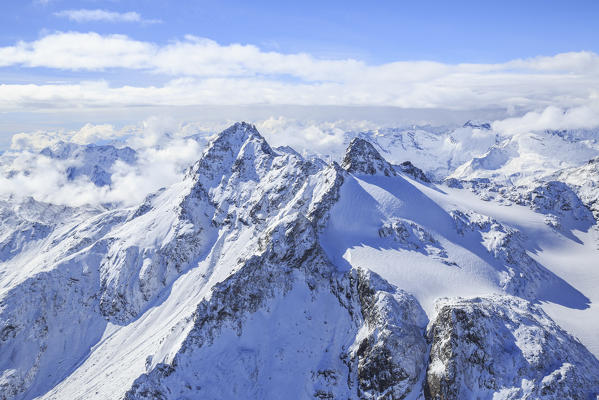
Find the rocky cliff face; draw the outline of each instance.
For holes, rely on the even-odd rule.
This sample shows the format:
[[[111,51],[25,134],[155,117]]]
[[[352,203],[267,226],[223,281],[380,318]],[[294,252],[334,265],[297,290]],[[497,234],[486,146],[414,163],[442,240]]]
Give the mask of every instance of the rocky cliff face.
[[[572,187],[580,199],[593,213],[596,220],[599,220],[599,157],[590,160],[586,163],[578,167],[562,170],[551,175],[548,179],[554,179],[565,183]]]
[[[314,229],[310,221],[298,216],[292,216],[267,232],[266,246],[261,253],[243,262],[237,273],[213,288],[211,298],[201,303],[194,314],[193,327],[171,364],[157,364],[151,371],[136,380],[126,398],[228,397],[243,394],[250,397],[277,398],[293,391],[301,397],[320,398],[358,397],[363,398],[403,398],[411,392],[420,390],[417,384],[424,372],[426,348],[423,332],[427,318],[413,297],[392,287],[377,277],[359,270],[341,274],[332,266],[318,246]],[[233,382],[229,387],[223,387],[221,382]],[[207,375],[201,371],[214,370]]]
[[[489,398],[522,399],[534,398],[539,399],[587,399],[596,396],[599,385],[599,377],[596,373],[599,363],[578,341],[558,327],[542,310],[519,298],[495,296],[487,298],[444,300],[438,303],[438,315],[431,323],[428,330],[428,336],[431,346],[424,391],[426,398],[436,399]]]
[[[385,176],[391,176],[396,175],[396,171],[377,151],[372,144],[361,138],[355,138],[350,143],[343,161],[342,167],[351,173],[364,174],[370,175],[381,174]]]
[[[539,302],[553,302],[579,311],[589,307],[589,299],[531,255],[530,239],[513,225],[488,215],[467,208],[458,196],[443,201],[447,194],[410,163],[394,167],[364,138],[351,141],[341,165],[305,159],[292,149],[273,149],[252,125],[239,122],[215,137],[187,173],[183,181],[150,195],[138,207],[109,210],[61,207],[30,201],[17,206],[9,202],[0,204],[3,221],[0,237],[0,399],[118,398],[137,399],[223,398],[415,399],[492,398],[588,398],[599,393],[599,364],[594,355],[539,308]],[[586,208],[566,185],[549,182],[510,200],[527,206],[530,218],[546,214],[587,222]],[[429,299],[460,291],[471,294],[473,286],[482,296],[437,300],[437,309],[429,308]],[[420,290],[403,288],[407,281],[397,270],[421,276]],[[547,295],[547,288],[560,290],[569,302]]]

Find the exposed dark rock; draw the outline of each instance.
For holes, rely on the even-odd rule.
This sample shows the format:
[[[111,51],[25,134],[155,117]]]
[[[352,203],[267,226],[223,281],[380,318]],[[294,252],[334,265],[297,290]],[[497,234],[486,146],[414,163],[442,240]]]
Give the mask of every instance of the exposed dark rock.
[[[493,398],[498,395],[512,399],[589,399],[599,394],[599,362],[574,338],[561,329],[539,308],[519,298],[496,296],[488,298],[448,300],[440,304],[437,316],[430,326],[428,332],[431,348],[424,390],[426,399],[438,399]]]
[[[397,168],[402,172],[416,179],[426,183],[431,183],[430,179],[426,175],[421,169],[415,166],[409,161],[403,161]]]
[[[350,143],[343,160],[342,167],[349,172],[356,174],[375,175],[380,174],[386,176],[394,176],[397,174],[392,165],[385,160],[374,147],[374,146],[365,140],[360,138],[354,138]]]

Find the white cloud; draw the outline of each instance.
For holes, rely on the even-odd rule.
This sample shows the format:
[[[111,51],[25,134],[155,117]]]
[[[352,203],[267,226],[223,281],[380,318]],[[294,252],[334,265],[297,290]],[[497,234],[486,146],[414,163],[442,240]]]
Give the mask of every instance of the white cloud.
[[[311,121],[308,120],[304,121],[280,116],[278,117],[273,117],[260,121],[255,124],[257,128],[272,146],[289,146],[302,153],[321,154],[332,155],[330,154],[342,155],[345,148],[345,134],[348,132],[357,132],[380,128],[381,126],[370,121],[362,120]]]
[[[135,126],[127,127],[118,130],[110,125],[97,125],[87,124],[77,131],[39,131],[14,135],[12,149],[0,157],[0,197],[14,196],[20,198],[31,196],[40,201],[76,206],[116,203],[126,206],[138,204],[148,194],[182,179],[185,169],[201,157],[202,145],[196,141],[182,137],[188,133],[188,127],[169,119],[151,118]],[[96,187],[86,176],[80,176],[74,180],[67,179],[67,169],[79,161],[53,159],[38,153],[43,148],[55,144],[59,141],[67,141],[84,144],[118,138],[123,139],[123,143],[135,146],[137,150],[137,162],[133,165],[122,162],[114,163],[111,172],[111,186]]]
[[[210,40],[190,36],[162,45],[133,39],[124,35],[103,35],[95,33],[57,32],[33,41],[0,47],[0,67],[45,68],[69,71],[89,71],[89,80],[60,83],[0,84],[0,112],[76,112],[80,110],[118,109],[171,106],[226,105],[385,106],[431,109],[430,120],[435,109],[468,110],[495,108],[529,111],[520,116],[494,121],[493,130],[507,134],[551,129],[591,128],[599,125],[599,55],[589,52],[562,53],[554,56],[515,60],[500,64],[448,64],[426,61],[405,61],[374,65],[355,59],[321,59],[305,53],[290,54],[262,50],[256,46],[239,44],[222,45]],[[18,173],[10,178],[0,176],[0,194],[18,194],[56,203],[75,205],[114,202],[133,205],[152,191],[181,179],[184,168],[200,157],[201,145],[184,137],[199,130],[216,131],[229,121],[214,122],[204,130],[201,123],[183,123],[172,118],[150,118],[137,125],[120,127],[110,124],[86,124],[75,130],[23,132],[13,135],[10,154],[3,155],[17,170],[27,167],[29,174]],[[341,154],[344,148],[345,132],[380,128],[377,124],[350,114],[349,118],[336,120],[311,120],[277,116],[252,121],[273,146],[290,145],[297,150],[326,154]],[[112,171],[112,186],[100,188],[82,177],[74,181],[66,180],[66,163],[40,156],[38,151],[61,140],[84,144],[118,140],[139,150],[137,165],[115,164]],[[137,13],[120,14],[101,10],[67,10],[60,14],[75,21],[94,20],[144,22]],[[135,72],[139,82],[151,74],[153,85],[127,85],[111,83],[103,71],[116,68]],[[488,141],[488,137],[471,137],[471,141]]]
[[[134,41],[122,35],[110,35],[104,36],[94,33],[85,34],[75,33],[59,33],[46,36],[34,42],[19,42],[14,46],[0,48],[0,66],[20,65],[28,67],[44,67],[57,69],[80,70],[98,70],[111,67],[132,68],[137,69],[146,64],[148,58],[154,51],[154,45],[144,42]]]
[[[11,150],[18,151],[38,151],[44,148],[52,145],[60,141],[71,142],[82,145],[117,139],[126,136],[128,133],[126,129],[120,130],[115,129],[113,125],[107,124],[96,125],[88,123],[78,130],[67,131],[63,130],[49,131],[42,130],[31,132],[22,132],[13,135],[11,141]]]
[[[123,132],[117,131],[111,124],[104,124],[96,125],[88,123],[86,124],[80,129],[74,133],[70,140],[75,143],[80,144],[85,144],[96,143],[102,141],[115,139],[123,136]]]
[[[400,61],[377,65],[368,65],[362,61],[353,59],[334,60],[317,58],[305,53],[288,54],[271,51],[263,51],[256,46],[248,44],[221,45],[209,39],[188,35],[184,39],[161,45],[132,39],[125,35],[72,32],[57,32],[31,42],[19,42],[12,46],[0,47],[1,65],[20,65],[28,67],[45,67],[72,70],[98,70],[106,68],[122,68],[144,70],[178,76],[223,77],[237,76],[288,75],[312,82],[320,81],[343,82],[362,80],[366,82],[400,82],[404,83],[428,81],[450,77],[488,76],[492,77],[529,76],[527,74],[574,72],[597,77],[599,73],[599,55],[591,52],[578,52],[564,53],[549,57],[540,57],[512,61],[502,64],[446,64],[428,61]]]
[[[551,106],[539,111],[531,111],[520,117],[509,118],[493,122],[492,126],[494,130],[507,134],[516,134],[547,130],[578,129],[589,129],[599,126],[599,100],[594,100],[582,106],[566,109],[555,106]]]
[[[124,35],[101,35],[96,33],[58,32],[30,42],[19,42],[11,46],[0,47],[0,66],[40,67],[64,70],[90,71],[90,81],[59,84],[0,85],[0,111],[32,109],[150,105],[236,105],[259,104],[391,106],[410,108],[447,108],[456,110],[498,108],[532,111],[551,106],[568,108],[584,106],[599,93],[599,55],[589,52],[563,53],[554,56],[515,60],[500,64],[448,64],[426,61],[405,61],[374,65],[353,59],[336,60],[320,59],[305,53],[289,54],[262,50],[256,46],[239,44],[221,45],[213,41],[192,36],[163,45],[133,39]],[[102,71],[115,68],[136,71],[139,82],[152,73],[153,85],[117,85],[108,81]]]
[[[573,79],[555,75],[546,76],[484,77],[471,76],[460,78],[450,76],[431,81],[424,81],[412,84],[401,82],[376,82],[350,81],[345,83],[327,82],[320,83],[288,82],[264,78],[211,78],[207,79],[189,78],[171,80],[160,86],[113,86],[105,81],[92,81],[70,84],[0,84],[0,111],[20,111],[26,109],[68,109],[106,107],[151,106],[234,105],[268,104],[275,105],[306,105],[393,106],[407,108],[442,108],[460,110],[491,108],[521,108],[533,110],[553,105],[564,108],[585,105],[594,94],[595,80],[588,78]]]
[[[138,12],[128,12],[122,13],[99,9],[71,9],[69,10],[64,10],[54,13],[55,16],[68,18],[73,21],[81,23],[82,22],[98,21],[109,22],[129,22],[152,23],[158,23],[162,21],[156,19],[150,20],[143,19]]]

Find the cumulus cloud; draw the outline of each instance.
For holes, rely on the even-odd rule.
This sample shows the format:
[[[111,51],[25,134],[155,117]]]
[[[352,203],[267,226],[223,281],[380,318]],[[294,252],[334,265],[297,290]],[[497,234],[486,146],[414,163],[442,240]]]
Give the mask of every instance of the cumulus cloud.
[[[516,134],[539,131],[550,130],[575,129],[587,129],[599,126],[599,100],[594,100],[582,106],[567,109],[554,106],[549,106],[542,110],[538,111],[531,111],[520,117],[509,118],[493,122],[492,126],[494,130],[507,134]]]
[[[57,32],[29,42],[19,42],[11,46],[0,47],[0,66],[41,67],[65,70],[89,71],[92,77],[89,81],[56,84],[0,85],[0,110],[143,105],[232,105],[265,104],[392,106],[408,108],[449,108],[453,109],[494,108],[536,110],[552,105],[563,108],[582,106],[598,95],[599,69],[599,55],[591,52],[562,53],[554,56],[515,60],[500,64],[448,64],[426,61],[404,61],[373,65],[354,59],[321,59],[305,53],[288,54],[262,50],[257,46],[245,44],[222,45],[207,39],[190,36],[162,45],[133,39],[124,35],[103,35],[95,33]],[[116,85],[106,80],[102,70],[121,69],[139,71],[138,79],[151,74],[154,85]]]
[[[12,46],[1,47],[0,52],[3,65],[39,66],[75,70],[84,69],[95,70],[105,68],[125,68],[138,69],[174,75],[212,77],[221,76],[289,75],[309,81],[323,81],[346,82],[361,78],[367,81],[387,81],[418,82],[464,74],[515,74],[549,72],[578,72],[595,76],[599,75],[599,56],[591,52],[576,52],[564,53],[553,56],[516,60],[501,64],[446,64],[429,61],[400,61],[377,65],[369,65],[362,61],[353,59],[334,60],[317,58],[306,53],[289,54],[263,50],[252,44],[238,44],[222,45],[210,39],[187,35],[182,39],[163,45],[133,39],[125,35],[72,32],[57,32],[31,42],[19,42]],[[54,59],[47,59],[47,54],[54,54]],[[99,55],[104,57],[100,60],[92,60]],[[131,57],[123,58],[128,53]]]
[[[156,19],[148,20],[141,17],[139,13],[135,12],[128,12],[122,13],[99,9],[72,9],[68,10],[64,10],[54,13],[55,16],[68,18],[70,20],[81,23],[82,22],[96,21],[111,22],[131,22],[154,23],[158,23],[162,21]]]
[[[0,157],[0,197],[24,198],[30,196],[40,201],[73,206],[112,204],[127,206],[139,204],[148,194],[182,179],[185,170],[200,157],[203,146],[202,142],[183,136],[188,133],[188,127],[167,119],[151,118],[135,126],[116,129],[110,125],[97,125],[87,124],[77,131],[41,131],[14,135],[11,150]],[[60,141],[82,144],[102,142],[110,139],[120,139],[119,146],[130,145],[136,146],[137,156],[134,165],[120,160],[110,166],[111,184],[107,186],[97,186],[85,175],[78,176],[74,179],[69,179],[69,168],[80,165],[81,160],[69,158],[65,159],[53,158],[39,152],[42,148],[54,146]]]
[[[196,122],[192,123],[178,121],[171,117],[159,117],[153,116],[133,125],[128,125],[118,128],[111,124],[98,124],[86,123],[81,128],[72,130],[61,129],[55,130],[38,130],[30,132],[21,132],[12,135],[10,150],[16,152],[38,152],[47,147],[55,145],[60,142],[74,143],[79,145],[98,144],[110,144],[118,146],[127,146],[137,149],[142,149],[161,146],[176,139],[182,139],[194,135],[209,136],[213,133],[221,130],[233,123],[228,121],[222,121],[217,124],[213,123]]]
[[[13,46],[0,47],[0,66],[20,65],[27,67],[45,67],[58,69],[81,70],[95,70],[112,67],[131,68],[142,68],[146,65],[148,57],[154,52],[155,46],[150,43],[132,40],[123,35],[107,35],[103,36],[95,33],[80,33],[71,32],[51,34],[31,43],[20,41]]]
[[[371,121],[364,120],[306,121],[279,116],[266,119],[256,123],[257,128],[272,146],[289,146],[304,154],[312,154],[333,155],[337,158],[342,155],[346,145],[347,134],[377,129],[382,126]]]
[[[13,135],[11,141],[11,150],[18,151],[37,151],[61,141],[70,142],[83,145],[94,143],[99,143],[120,138],[127,134],[127,130],[116,130],[113,125],[107,124],[102,124],[96,125],[88,123],[77,130],[60,130],[52,131],[42,130],[31,132],[22,132]]]

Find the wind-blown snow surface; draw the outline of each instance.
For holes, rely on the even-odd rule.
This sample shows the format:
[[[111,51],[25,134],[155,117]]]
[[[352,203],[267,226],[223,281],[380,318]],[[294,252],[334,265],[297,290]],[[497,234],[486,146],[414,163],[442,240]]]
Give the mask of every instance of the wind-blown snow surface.
[[[532,173],[515,174],[505,165],[528,166],[532,154],[523,138],[515,145],[490,130],[490,125],[471,122],[451,132],[366,132],[351,140],[341,164],[305,158],[291,148],[272,148],[253,126],[242,122],[216,135],[181,180],[147,196],[141,204],[128,208],[116,205],[70,207],[11,196],[0,204],[0,399],[283,398],[407,398],[448,399],[593,398],[599,394],[599,290],[599,232],[596,221],[597,187],[584,178],[595,170],[581,158],[597,156],[597,143],[588,137],[551,133],[538,157],[559,142],[573,146],[576,157],[567,156]],[[75,173],[111,185],[92,165],[98,158],[88,158]],[[108,165],[113,162],[134,162],[135,153],[111,148]],[[459,142],[459,134],[476,140]]]

